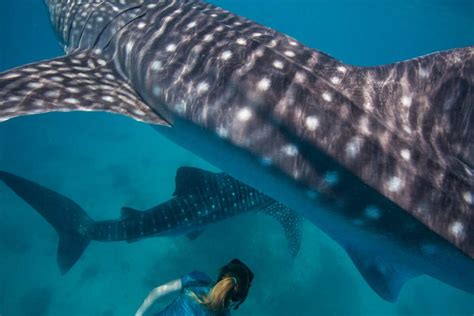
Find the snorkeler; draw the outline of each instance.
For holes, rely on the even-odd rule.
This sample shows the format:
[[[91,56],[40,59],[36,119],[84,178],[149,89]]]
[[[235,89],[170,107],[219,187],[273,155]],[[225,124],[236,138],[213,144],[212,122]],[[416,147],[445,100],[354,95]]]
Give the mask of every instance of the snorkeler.
[[[134,316],[142,316],[151,305],[158,299],[168,294],[175,292],[180,291],[179,296],[169,305],[154,316],[179,315],[187,315],[185,316],[198,315],[202,316],[209,315],[230,315],[230,308],[236,309],[245,301],[254,276],[251,270],[243,263],[239,259],[234,259],[229,263],[221,268],[217,282],[213,285],[211,280],[205,273],[194,271],[176,280],[167,283],[153,289],[136,312]]]

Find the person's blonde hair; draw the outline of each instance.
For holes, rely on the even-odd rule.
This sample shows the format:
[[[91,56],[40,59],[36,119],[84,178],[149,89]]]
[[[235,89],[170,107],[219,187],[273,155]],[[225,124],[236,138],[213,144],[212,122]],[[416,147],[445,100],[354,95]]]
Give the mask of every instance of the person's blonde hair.
[[[232,292],[236,283],[236,279],[230,275],[226,275],[218,282],[214,286],[208,294],[204,296],[200,297],[192,292],[191,295],[201,304],[205,305],[209,309],[213,311],[221,311],[228,307],[228,303],[229,303]]]

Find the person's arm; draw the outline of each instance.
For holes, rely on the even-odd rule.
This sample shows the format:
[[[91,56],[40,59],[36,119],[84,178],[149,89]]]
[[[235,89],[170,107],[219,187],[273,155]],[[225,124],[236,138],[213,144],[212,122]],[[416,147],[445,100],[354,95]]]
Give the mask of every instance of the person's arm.
[[[142,316],[151,305],[158,299],[170,293],[181,290],[182,286],[182,282],[180,277],[180,279],[175,280],[162,285],[153,289],[146,298],[135,314],[135,316]]]

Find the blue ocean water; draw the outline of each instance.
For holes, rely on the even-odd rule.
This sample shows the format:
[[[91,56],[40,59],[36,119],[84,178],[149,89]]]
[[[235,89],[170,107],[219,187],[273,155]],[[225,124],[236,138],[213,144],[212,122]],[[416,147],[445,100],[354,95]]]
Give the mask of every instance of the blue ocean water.
[[[183,237],[149,239],[135,243],[92,243],[74,268],[65,276],[60,275],[56,265],[57,234],[43,219],[4,186],[0,184],[0,315],[96,315],[111,316],[132,315],[150,289],[154,286],[195,269],[215,275],[218,267],[234,257],[239,257],[253,268],[256,276],[250,295],[235,315],[472,315],[474,311],[474,297],[431,278],[423,276],[410,281],[402,291],[397,303],[391,304],[382,300],[368,287],[343,250],[311,224],[305,222],[303,246],[296,260],[291,260],[281,228],[274,220],[263,215],[246,215],[209,227],[201,237],[192,242]],[[77,202],[95,219],[118,218],[120,207],[125,205],[144,209],[168,198],[174,190],[174,173],[179,166],[190,165],[216,170],[212,166],[163,138],[148,126],[117,115],[94,113],[56,113],[14,119],[0,124],[0,168],[33,179],[68,196]],[[474,2],[470,0],[238,0],[213,0],[215,4],[293,36],[309,46],[326,52],[345,62],[360,65],[374,65],[392,62],[440,50],[474,44]],[[47,13],[41,0],[1,0],[0,5],[0,70],[61,55],[61,50],[50,26]]]

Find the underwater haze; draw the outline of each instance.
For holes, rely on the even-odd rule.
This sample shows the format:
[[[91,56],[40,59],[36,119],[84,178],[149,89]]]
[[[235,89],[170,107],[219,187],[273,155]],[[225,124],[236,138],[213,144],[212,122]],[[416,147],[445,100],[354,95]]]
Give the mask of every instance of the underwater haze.
[[[474,296],[426,276],[417,277],[406,284],[396,303],[386,303],[365,282],[344,250],[308,221],[304,223],[302,248],[295,259],[291,258],[282,229],[274,219],[261,214],[246,214],[208,227],[198,239],[190,241],[185,236],[152,238],[133,243],[120,242],[106,243],[92,242],[72,270],[62,277],[56,263],[57,233],[41,216],[0,182],[0,316],[84,315],[111,316],[133,315],[151,288],[194,270],[200,270],[216,278],[218,268],[235,257],[247,263],[256,275],[249,296],[235,315],[474,315]],[[179,166],[194,166],[215,171],[214,167],[164,138],[149,126],[118,115],[99,113],[52,113],[16,118],[0,124],[0,169],[34,180],[67,196],[80,204],[93,219],[119,218],[121,206],[146,209],[170,198],[174,190],[174,175]],[[346,63],[366,66],[390,63],[442,50],[474,45],[474,0],[213,0],[212,3],[294,37],[310,47],[323,51]],[[62,50],[49,22],[49,16],[42,0],[0,0],[0,72],[24,64],[63,55]],[[157,304],[156,310],[165,305],[166,300]]]

